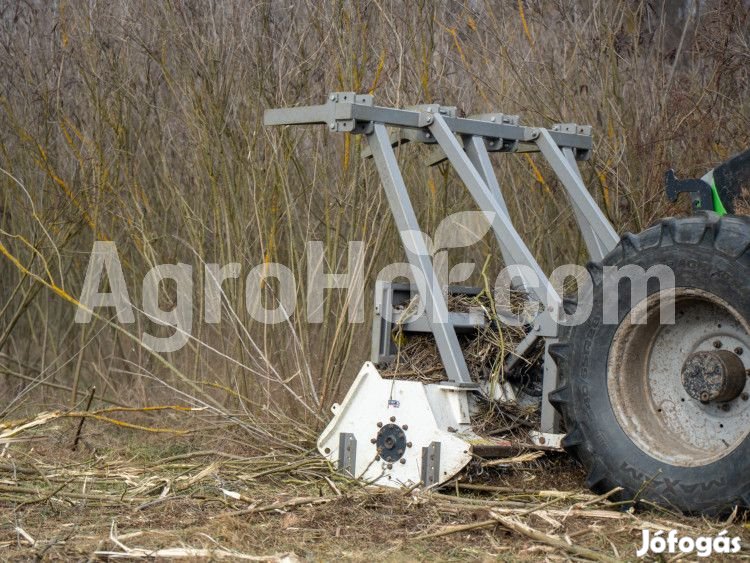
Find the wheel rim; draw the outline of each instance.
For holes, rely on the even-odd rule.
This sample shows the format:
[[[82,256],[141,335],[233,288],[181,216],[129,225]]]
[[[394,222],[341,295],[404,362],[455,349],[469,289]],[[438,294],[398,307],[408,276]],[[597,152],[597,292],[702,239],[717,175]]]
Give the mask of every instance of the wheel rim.
[[[750,331],[744,319],[727,303],[713,294],[693,288],[677,288],[673,291],[657,293],[642,301],[620,324],[613,339],[608,359],[607,382],[610,401],[619,424],[632,441],[645,453],[666,463],[687,467],[705,465],[728,455],[744,440],[750,430],[750,387],[746,378],[743,391],[730,400],[702,402],[690,396],[683,387],[682,368],[695,353],[723,350],[737,354],[746,371],[750,366]],[[675,324],[660,325],[660,305],[675,303]],[[645,316],[646,322],[641,324],[633,321]]]

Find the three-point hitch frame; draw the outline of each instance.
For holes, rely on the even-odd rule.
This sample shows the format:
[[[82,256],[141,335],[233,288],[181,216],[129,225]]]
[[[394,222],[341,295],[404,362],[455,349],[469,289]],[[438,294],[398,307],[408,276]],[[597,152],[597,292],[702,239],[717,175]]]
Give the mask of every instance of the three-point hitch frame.
[[[510,367],[541,338],[545,338],[545,349],[540,432],[531,434],[537,445],[551,445],[559,441],[559,421],[546,396],[557,386],[557,369],[548,352],[548,346],[556,341],[562,300],[519,235],[511,220],[489,157],[489,152],[541,152],[565,189],[591,260],[600,261],[619,243],[619,237],[604,214],[585,187],[576,161],[588,159],[592,148],[591,127],[572,124],[558,124],[549,129],[519,125],[517,116],[495,113],[458,117],[456,108],[429,104],[402,109],[374,106],[372,95],[363,95],[352,92],[335,92],[321,105],[266,110],[263,123],[268,126],[324,124],[333,132],[365,135],[368,142],[368,152],[374,159],[410,265],[415,270],[418,290],[450,385],[477,387],[469,375],[467,366],[425,243],[394,152],[393,147],[407,141],[431,144],[438,146],[431,165],[448,159],[478,207],[489,219],[506,265],[523,265],[535,273],[535,284],[523,279],[523,284],[544,309],[537,317],[531,330],[508,357],[506,368]],[[390,135],[387,127],[397,128]]]

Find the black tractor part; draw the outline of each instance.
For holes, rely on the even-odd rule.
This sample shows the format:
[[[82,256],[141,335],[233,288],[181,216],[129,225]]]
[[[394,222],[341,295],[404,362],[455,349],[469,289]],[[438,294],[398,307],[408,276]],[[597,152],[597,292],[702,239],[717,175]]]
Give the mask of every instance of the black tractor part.
[[[587,469],[587,486],[600,494],[622,486],[618,500],[657,504],[689,513],[725,514],[735,506],[750,508],[750,407],[747,369],[750,365],[750,224],[748,218],[704,213],[681,219],[666,219],[638,235],[627,234],[603,262],[587,265],[593,280],[583,298],[593,299],[592,313],[583,324],[563,328],[560,341],[549,348],[558,365],[561,384],[548,398],[561,413],[567,432],[562,446],[577,457]],[[646,283],[646,298],[631,306],[630,283],[622,280],[618,296],[606,296],[616,308],[616,322],[604,323],[604,287],[609,265],[621,267],[635,265],[647,271],[653,266],[666,265],[674,271],[675,291],[664,291],[655,277]],[[659,306],[673,300],[675,313],[674,324],[661,323]],[[639,325],[631,313],[641,314]]]

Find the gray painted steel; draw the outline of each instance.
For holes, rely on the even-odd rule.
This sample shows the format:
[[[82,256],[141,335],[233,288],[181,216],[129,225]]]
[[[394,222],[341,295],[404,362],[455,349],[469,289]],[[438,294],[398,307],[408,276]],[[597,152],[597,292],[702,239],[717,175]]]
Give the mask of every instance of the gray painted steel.
[[[470,378],[467,366],[449,316],[443,293],[433,269],[432,262],[409,197],[385,126],[381,123],[376,123],[367,138],[394,218],[399,231],[408,261],[412,267],[428,319],[432,326],[434,337],[448,378],[453,382],[474,385]]]
[[[440,481],[440,452],[441,442],[433,442],[428,446],[422,448],[422,483],[425,488],[427,488],[434,485]]]
[[[481,210],[490,212],[488,218],[499,243],[507,249],[509,256],[508,264],[529,266],[537,278],[537,284],[529,288],[545,307],[554,309],[549,313],[555,313],[560,303],[560,299],[539,265],[515,229],[505,209],[500,204],[496,195],[491,192],[481,175],[471,162],[468,156],[450,129],[446,120],[441,115],[435,115],[430,129],[454,168]]]
[[[343,432],[339,434],[338,469],[338,470],[348,474],[353,477],[355,477],[356,457],[356,446],[357,442],[353,433],[343,433]]]
[[[574,208],[580,210],[580,223],[588,226],[607,253],[616,247],[619,241],[618,235],[593,198],[584,185],[577,167],[573,169],[570,163],[563,153],[561,148],[556,144],[550,132],[545,129],[539,129],[539,136],[536,142],[542,153],[562,183],[569,195]],[[591,256],[596,260],[602,259]]]

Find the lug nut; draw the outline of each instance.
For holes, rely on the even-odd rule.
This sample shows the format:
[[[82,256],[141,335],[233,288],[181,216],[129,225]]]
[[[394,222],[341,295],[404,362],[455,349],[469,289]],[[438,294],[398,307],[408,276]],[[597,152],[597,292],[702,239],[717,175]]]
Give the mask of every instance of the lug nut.
[[[742,355],[743,353],[743,348],[741,347],[737,347],[734,349],[734,353],[738,355]]]
[[[386,468],[390,470],[391,468],[392,470],[393,466],[391,463],[388,463],[386,467]]]
[[[406,459],[405,458],[401,458],[400,461],[401,464],[405,464],[406,463]]]
[[[377,439],[375,438],[373,438],[369,441],[373,444],[376,444],[377,443]]]
[[[722,342],[718,340],[716,340],[712,342],[714,348],[719,349],[722,347]]]
[[[396,421],[396,417],[395,416],[391,416],[390,418],[390,422],[394,422]]]
[[[405,423],[402,427],[402,428],[404,431],[408,430],[408,425],[406,424]]]
[[[406,443],[406,446],[409,448],[413,447],[412,446],[412,441],[411,443],[410,441]]]
[[[377,422],[377,427],[380,428],[384,425],[383,424],[382,422]]]

